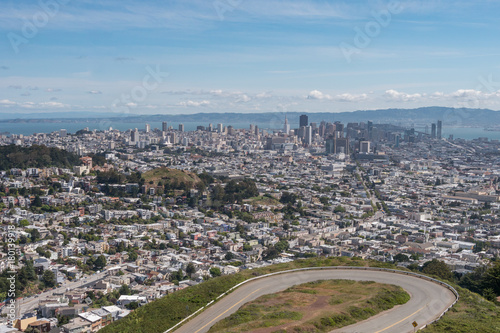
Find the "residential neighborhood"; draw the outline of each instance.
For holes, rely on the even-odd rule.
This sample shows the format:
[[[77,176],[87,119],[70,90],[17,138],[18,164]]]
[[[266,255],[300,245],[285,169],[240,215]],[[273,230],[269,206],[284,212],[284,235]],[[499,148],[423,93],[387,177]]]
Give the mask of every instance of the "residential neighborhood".
[[[286,119],[283,130],[261,130],[255,124],[241,130],[224,124],[201,126],[195,131],[184,131],[183,125],[174,129],[164,122],[161,130],[145,124],[144,129],[90,131],[86,128],[71,135],[64,130],[27,136],[19,135],[0,136],[0,146],[31,147],[44,146],[77,155],[78,164],[72,166],[14,167],[0,171],[0,217],[3,246],[0,271],[17,271],[14,319],[10,320],[7,282],[1,289],[3,320],[0,332],[95,332],[147,303],[218,276],[304,258],[324,256],[347,256],[393,263],[416,270],[433,259],[439,259],[459,278],[499,257],[500,249],[500,141],[483,138],[468,140],[441,137],[441,120],[434,124],[430,133],[370,122],[348,123],[309,123],[305,115],[298,129],[291,129]],[[9,242],[15,245],[15,255],[9,255]]]

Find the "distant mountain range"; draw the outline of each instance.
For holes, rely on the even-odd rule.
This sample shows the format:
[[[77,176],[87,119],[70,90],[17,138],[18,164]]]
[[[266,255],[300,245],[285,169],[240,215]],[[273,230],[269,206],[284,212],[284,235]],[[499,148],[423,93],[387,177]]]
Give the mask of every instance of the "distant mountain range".
[[[298,124],[300,115],[305,114],[309,115],[309,122],[320,122],[324,120],[328,122],[340,121],[344,123],[353,122],[362,122],[371,121],[375,123],[389,123],[404,126],[426,126],[441,120],[444,126],[500,127],[500,112],[487,109],[481,109],[437,107],[425,107],[414,109],[385,109],[335,113],[331,112],[312,113],[302,112],[290,112],[282,113],[278,112],[256,113],[209,113],[166,115],[146,115],[86,112],[75,114],[75,112],[18,114],[0,113],[0,123],[30,123],[49,122],[60,123],[99,122],[106,120],[113,122],[159,122],[164,121],[177,123],[184,122],[197,122],[202,125],[210,123],[239,124],[245,123],[264,124],[269,124],[268,128],[281,128],[284,122],[285,114],[293,128]]]

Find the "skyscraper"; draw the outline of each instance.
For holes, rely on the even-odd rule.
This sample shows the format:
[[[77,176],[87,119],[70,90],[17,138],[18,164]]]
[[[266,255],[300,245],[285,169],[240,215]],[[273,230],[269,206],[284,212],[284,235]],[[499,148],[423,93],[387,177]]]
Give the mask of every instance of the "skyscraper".
[[[298,126],[303,127],[304,127],[308,126],[309,122],[308,120],[308,116],[306,115],[301,115],[300,118],[300,125]]]
[[[437,124],[433,123],[431,125],[431,138],[434,139],[436,138],[436,125]]]
[[[184,132],[184,125],[183,124],[179,124],[179,130],[180,132]]]
[[[349,154],[349,140],[346,138],[336,138],[335,143],[335,151],[338,155],[338,153],[343,153],[347,155]]]
[[[285,134],[289,134],[290,130],[290,124],[289,124],[286,116],[285,115],[284,131]]]
[[[131,131],[131,142],[135,143],[139,141],[139,132],[137,128],[136,127],[134,131]]]
[[[329,136],[325,141],[325,151],[327,155],[330,154],[335,154],[335,146],[336,142],[335,141],[335,137],[333,136]]]
[[[168,130],[168,126],[167,122],[162,122],[162,131],[166,132]]]
[[[305,129],[305,138],[304,140],[305,144],[310,145],[312,144],[312,127],[310,126],[306,126]]]
[[[437,137],[439,140],[442,139],[442,121],[440,120],[438,120],[437,125]]]
[[[221,123],[217,124],[217,131],[218,133],[222,133],[223,131],[223,125],[224,124]]]
[[[150,124],[146,124],[145,127],[145,132],[148,133],[152,130],[151,129]]]

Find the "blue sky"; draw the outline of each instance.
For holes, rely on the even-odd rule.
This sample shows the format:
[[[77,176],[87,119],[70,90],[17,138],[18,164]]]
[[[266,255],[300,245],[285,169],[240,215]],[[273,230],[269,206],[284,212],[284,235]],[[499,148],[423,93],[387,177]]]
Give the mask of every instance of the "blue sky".
[[[442,0],[406,1],[209,0],[157,1],[106,0],[98,1],[74,0],[1,0],[0,8],[0,113],[21,113],[74,111],[167,114],[207,112],[268,112],[273,111],[336,112],[383,108],[411,108],[425,106],[471,107],[500,109],[500,51],[498,14],[500,10],[500,1],[446,1]]]

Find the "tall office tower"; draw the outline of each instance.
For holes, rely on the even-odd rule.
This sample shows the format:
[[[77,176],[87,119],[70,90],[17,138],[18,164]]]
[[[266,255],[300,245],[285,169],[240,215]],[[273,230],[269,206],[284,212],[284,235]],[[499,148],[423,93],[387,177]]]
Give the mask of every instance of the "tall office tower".
[[[335,131],[339,132],[341,133],[341,137],[343,137],[344,127],[345,126],[341,123],[337,121],[336,123],[335,121]]]
[[[369,153],[371,148],[371,144],[370,141],[361,141],[360,143],[360,147],[359,149],[360,153]]]
[[[305,144],[310,145],[312,144],[312,127],[310,126],[306,126],[305,129],[305,141],[304,139]]]
[[[171,132],[173,133],[170,133],[170,143],[175,144],[177,143],[177,137],[175,132]]]
[[[343,153],[347,155],[349,154],[349,142],[348,138],[336,138],[335,147],[335,152],[338,153]]]
[[[235,130],[234,130],[233,126],[228,126],[227,129],[228,135],[233,135],[235,134]]]
[[[134,143],[139,141],[139,132],[137,128],[136,127],[134,131],[131,131],[131,141],[134,142]]]
[[[367,124],[368,137],[371,141],[373,138],[373,123],[372,121],[368,121]]]
[[[431,138],[434,139],[436,138],[436,124],[434,123],[432,123],[431,128]]]
[[[326,126],[326,130],[325,135],[333,135],[335,131],[336,127],[336,125],[331,123],[328,123]]]
[[[284,131],[284,133],[288,135],[290,131],[290,124],[289,124],[286,116],[285,115]]]
[[[321,122],[321,123],[319,127],[319,135],[320,137],[324,137],[326,132],[326,126],[324,122]]]
[[[184,124],[179,124],[179,130],[180,132],[184,132]]]
[[[301,115],[300,118],[300,122],[299,126],[301,127],[305,127],[309,125],[309,123],[308,116],[306,115]]]
[[[329,136],[325,141],[325,151],[327,155],[330,154],[335,154],[335,140],[336,140],[334,136]]]
[[[298,130],[297,132],[297,136],[302,139],[306,138],[305,137],[305,130],[306,132],[305,128],[306,128],[305,126],[301,126]]]
[[[311,122],[310,125],[312,129],[313,133],[317,128],[317,123],[313,122]]]
[[[223,125],[224,124],[221,123],[217,124],[217,131],[218,133],[222,133],[223,131]]]
[[[146,124],[145,127],[145,132],[148,133],[152,130],[151,129],[150,124]]]
[[[167,122],[162,122],[162,131],[165,132],[168,130],[168,126]]]
[[[254,133],[257,137],[259,134],[259,128],[256,124],[255,127],[255,131]]]
[[[208,127],[207,131],[212,132],[213,130],[213,126],[211,122]]]
[[[250,123],[249,132],[252,134],[256,133],[255,132],[255,125],[251,124]]]
[[[437,137],[438,139],[442,139],[442,122],[440,119],[437,123]]]

